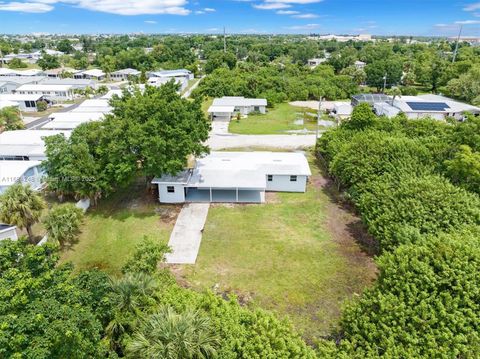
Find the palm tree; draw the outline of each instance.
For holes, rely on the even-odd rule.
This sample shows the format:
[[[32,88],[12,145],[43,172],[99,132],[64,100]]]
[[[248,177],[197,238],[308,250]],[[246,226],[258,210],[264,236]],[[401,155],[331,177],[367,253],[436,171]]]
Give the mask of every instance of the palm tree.
[[[25,128],[25,126],[22,120],[21,114],[18,108],[13,106],[9,106],[11,107],[6,107],[0,110],[0,132],[11,130],[17,130]]]
[[[134,358],[157,358],[180,359],[202,359],[215,358],[217,355],[217,348],[219,344],[219,337],[214,333],[210,324],[210,320],[198,311],[188,309],[184,312],[180,313],[175,312],[171,307],[163,307],[160,311],[150,316],[143,324],[133,335],[131,340],[127,345],[126,349],[127,357]]]
[[[42,210],[46,207],[45,203],[41,196],[30,187],[30,185],[25,185],[20,183],[16,183],[8,188],[0,197],[0,220],[9,224],[15,225],[22,229],[25,228],[27,231],[29,239],[33,243],[32,225],[38,222],[42,214]]]

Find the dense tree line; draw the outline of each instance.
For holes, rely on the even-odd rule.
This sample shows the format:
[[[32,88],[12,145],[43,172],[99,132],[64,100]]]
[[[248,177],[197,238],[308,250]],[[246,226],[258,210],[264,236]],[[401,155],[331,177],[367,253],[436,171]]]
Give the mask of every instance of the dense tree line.
[[[337,128],[326,133],[317,143],[317,152],[338,185],[355,205],[368,231],[378,243],[379,256],[377,260],[379,275],[377,283],[360,297],[347,305],[343,314],[339,331],[334,335],[336,342],[324,342],[321,346],[323,354],[335,357],[363,358],[367,357],[424,358],[439,357],[446,358],[474,358],[480,347],[480,318],[478,314],[480,299],[478,286],[480,275],[480,200],[475,182],[478,171],[478,118],[471,116],[463,123],[445,123],[428,119],[411,121],[401,115],[393,119],[376,117],[366,103],[355,108],[352,118]]]
[[[124,267],[122,276],[111,277],[99,270],[74,272],[72,266],[58,263],[58,249],[54,245],[32,246],[23,241],[0,241],[0,357],[45,358],[102,358],[109,357],[190,359],[201,358],[315,358],[315,354],[301,339],[288,322],[276,318],[271,314],[259,309],[241,308],[235,298],[224,299],[209,292],[199,293],[179,287],[167,270],[157,270],[157,263],[162,260],[168,248],[146,238],[138,247]]]

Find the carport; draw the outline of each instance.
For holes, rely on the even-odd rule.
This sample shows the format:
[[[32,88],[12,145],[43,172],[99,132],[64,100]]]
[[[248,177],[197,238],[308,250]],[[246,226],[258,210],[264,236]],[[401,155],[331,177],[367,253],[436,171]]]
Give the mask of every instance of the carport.
[[[186,202],[200,202],[223,203],[263,203],[265,199],[265,188],[214,188],[210,187],[208,188],[188,187],[186,190]]]

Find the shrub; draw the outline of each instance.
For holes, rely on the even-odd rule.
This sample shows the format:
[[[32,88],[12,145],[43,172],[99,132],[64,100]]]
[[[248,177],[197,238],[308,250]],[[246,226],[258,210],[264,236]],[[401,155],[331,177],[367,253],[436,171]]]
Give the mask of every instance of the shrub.
[[[49,242],[58,243],[63,247],[67,244],[72,244],[78,236],[83,218],[83,213],[82,209],[78,208],[72,203],[68,203],[53,207],[49,212],[47,216],[44,220],[44,224],[47,231]]]

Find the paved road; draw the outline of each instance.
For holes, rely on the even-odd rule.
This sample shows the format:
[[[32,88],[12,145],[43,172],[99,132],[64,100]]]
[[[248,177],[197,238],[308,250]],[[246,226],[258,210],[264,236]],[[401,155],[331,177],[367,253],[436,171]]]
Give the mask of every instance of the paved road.
[[[43,125],[48,122],[49,122],[49,115],[40,118],[36,120],[32,121],[27,124],[26,123],[26,128],[31,130],[40,128]],[[76,108],[81,104],[79,103],[60,109],[54,113],[61,113],[68,112]]]
[[[288,150],[313,146],[315,145],[315,135],[244,135],[232,134],[228,132],[228,122],[213,121],[212,124],[212,129],[210,133],[210,137],[207,142],[212,150],[247,147],[267,147],[283,149],[288,149]]]
[[[208,203],[190,203],[184,205],[177,219],[168,244],[173,252],[166,255],[166,263],[173,264],[195,264],[201,242],[203,229],[206,221],[210,204]]]

